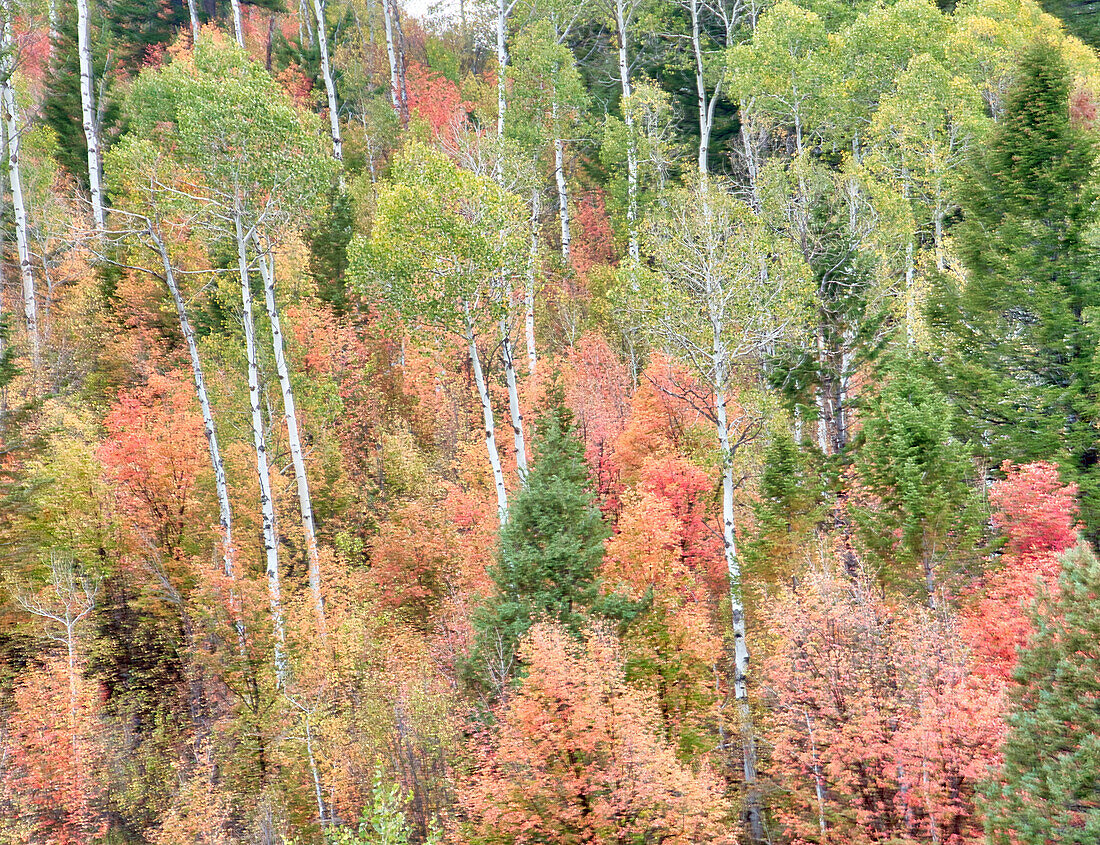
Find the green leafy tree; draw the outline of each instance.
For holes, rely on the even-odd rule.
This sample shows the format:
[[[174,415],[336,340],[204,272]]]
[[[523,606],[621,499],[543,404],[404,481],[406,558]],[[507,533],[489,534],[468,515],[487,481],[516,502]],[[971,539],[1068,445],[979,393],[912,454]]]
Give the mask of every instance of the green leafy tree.
[[[1100,678],[1100,562],[1091,550],[1082,545],[1064,554],[1058,591],[1041,596],[1033,617],[1036,631],[1029,645],[1020,652],[1008,721],[1010,729],[1003,748],[1004,764],[987,785],[986,833],[994,845],[1048,845],[1084,845],[1100,840]]]
[[[1095,351],[1100,340],[1095,319],[1100,300],[1100,264],[1088,234],[1094,220],[1095,184],[1091,176],[1097,152],[1095,140],[1069,122],[1069,73],[1057,47],[1039,40],[1025,54],[1003,115],[983,151],[971,162],[960,196],[964,221],[958,228],[958,249],[967,272],[965,281],[948,287],[933,307],[932,321],[947,331],[942,357],[943,388],[956,406],[958,430],[977,452],[993,461],[1055,459],[1083,493],[1082,517],[1094,532],[1100,524],[1100,474],[1095,435]]]

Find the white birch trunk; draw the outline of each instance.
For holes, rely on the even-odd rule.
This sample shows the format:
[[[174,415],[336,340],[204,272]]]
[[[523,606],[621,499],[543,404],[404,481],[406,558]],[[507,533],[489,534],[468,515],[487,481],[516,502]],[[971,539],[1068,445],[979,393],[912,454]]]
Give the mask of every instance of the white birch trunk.
[[[501,316],[500,325],[502,340],[502,351],[509,402],[510,421],[512,425],[518,475],[522,483],[526,484],[528,469],[523,428],[522,412],[519,398],[508,316],[506,314]]]
[[[498,0],[496,27],[496,49],[498,65],[497,72],[497,95],[498,103],[497,126],[497,137],[501,140],[504,136],[506,108],[507,104],[506,100],[507,38],[507,0]]]
[[[618,58],[621,86],[623,118],[627,131],[628,206],[627,211],[629,238],[629,255],[635,261],[640,260],[640,247],[638,229],[638,174],[637,143],[635,123],[630,102],[632,91],[629,68],[627,41],[627,29],[624,8],[624,0],[615,0],[615,10],[618,47]]]
[[[394,29],[390,4],[391,0],[382,0],[382,5],[387,55],[390,67],[391,89],[391,98],[393,107],[396,113],[401,114],[400,86],[394,37]]]
[[[296,415],[296,405],[285,354],[285,347],[275,292],[275,274],[272,254],[268,253],[269,264],[262,251],[259,255],[259,265],[264,284],[266,308],[272,331],[274,356],[282,397],[290,451],[294,471],[307,554],[309,583],[313,599],[316,624],[323,642],[327,633],[314,514],[312,508],[308,480]]]
[[[89,186],[94,225],[97,231],[103,231],[105,224],[101,180],[101,166],[99,144],[99,131],[96,106],[95,101],[91,46],[89,0],[77,0],[78,20],[78,43],[82,120],[87,147]]]
[[[237,553],[232,531],[232,513],[224,464],[220,451],[216,428],[194,332],[187,314],[184,300],[176,280],[174,269],[162,237],[149,226],[147,231],[161,259],[165,281],[175,305],[182,334],[187,346],[209,454],[215,478],[216,495],[219,507],[219,525],[222,542],[223,571],[230,584],[229,603],[233,624],[237,634],[239,653],[243,663],[247,658],[247,637],[242,616],[241,602],[235,586],[237,578]]]
[[[750,829],[754,841],[762,841],[764,836],[757,786],[757,765],[754,728],[748,697],[748,680],[749,656],[739,560],[737,555],[733,505],[734,495],[733,452],[730,441],[725,390],[725,375],[720,341],[716,341],[716,371],[715,410],[722,462],[723,544],[729,580],[732,631],[734,644],[734,695],[741,724],[744,777],[747,791],[747,812]]]
[[[531,208],[531,240],[525,297],[525,328],[528,368],[529,375],[534,376],[536,372],[537,362],[535,331],[535,304],[536,286],[539,268],[538,264],[539,252],[539,235],[538,228],[540,205],[540,192],[537,187],[532,191]]]
[[[695,62],[695,75],[700,134],[698,152],[698,167],[700,175],[705,176],[709,173],[709,148],[713,111],[708,106],[707,94],[705,82],[700,30],[698,0],[690,0],[690,12],[692,32],[692,43]]]
[[[2,31],[3,69],[3,79],[0,83],[0,98],[2,98],[7,141],[8,165],[17,248],[21,279],[24,316],[31,353],[33,374],[36,379],[42,375],[42,365],[35,281],[30,258],[28,222],[23,192],[20,165],[20,128],[13,83],[14,62],[9,3],[3,2],[4,18]]]
[[[333,148],[333,157],[338,161],[343,162],[342,143],[336,93],[329,57],[324,7],[321,0],[313,0],[313,8],[317,23],[317,30],[321,69],[326,91],[329,111],[331,137]]]
[[[571,240],[567,184],[564,169],[564,141],[559,137],[555,137],[554,142],[555,164],[555,176],[557,188],[558,206],[561,234],[561,251],[563,262],[569,264]],[[557,107],[556,102],[552,105],[555,119]]]
[[[493,475],[498,504],[498,516],[502,527],[506,524],[508,511],[507,491],[505,486],[503,473],[495,439],[495,428],[494,417],[487,386],[482,369],[476,343],[476,337],[468,302],[465,306],[466,326],[466,337],[471,364],[482,408],[487,451]]]
[[[277,533],[260,396],[260,386],[247,252],[247,237],[238,211],[234,219],[242,297],[242,314],[245,336],[251,421],[260,491],[260,498],[269,596],[274,632],[275,675],[278,686],[284,689],[287,678],[288,669],[285,651],[285,626],[282,612]]]
[[[200,27],[195,0],[187,0],[192,39],[192,47],[197,45],[199,41],[200,31]]]
[[[237,43],[241,49],[245,49],[245,41],[243,32],[242,13],[240,0],[230,0],[234,27],[234,36]]]

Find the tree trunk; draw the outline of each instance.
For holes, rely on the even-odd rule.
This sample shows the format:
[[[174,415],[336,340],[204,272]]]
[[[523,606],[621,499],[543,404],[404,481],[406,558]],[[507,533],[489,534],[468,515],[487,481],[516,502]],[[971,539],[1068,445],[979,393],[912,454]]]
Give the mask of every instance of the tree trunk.
[[[539,216],[541,195],[537,187],[532,191],[531,206],[531,240],[525,297],[525,329],[529,375],[534,376],[536,372],[537,360],[535,330],[535,297],[539,266]]]
[[[500,319],[502,342],[502,352],[509,402],[510,419],[513,430],[517,469],[521,482],[526,484],[528,469],[523,428],[522,410],[520,405],[507,309]]]
[[[202,368],[195,334],[187,314],[185,305],[166,246],[159,234],[150,225],[147,231],[161,260],[166,284],[174,301],[182,334],[187,346],[212,467],[214,472],[216,492],[219,508],[219,524],[222,543],[223,572],[230,585],[230,612],[238,640],[238,648],[242,661],[247,660],[247,638],[243,620],[241,602],[235,586],[237,578],[236,549],[232,531],[232,513],[224,464],[220,451],[215,422]]]
[[[89,188],[94,224],[97,231],[102,231],[105,226],[101,181],[101,167],[99,145],[99,131],[96,106],[95,102],[91,44],[89,0],[77,0],[78,20],[78,54],[79,58],[82,123],[87,146]]]
[[[391,99],[394,110],[400,117],[401,109],[400,89],[397,60],[394,36],[394,28],[390,4],[392,0],[382,0],[382,5],[387,54],[390,68],[391,86]]]
[[[737,555],[733,504],[734,496],[733,451],[730,443],[726,401],[724,389],[725,376],[720,363],[717,382],[719,386],[715,391],[715,408],[722,463],[723,541],[729,581],[734,649],[734,695],[741,724],[743,771],[746,787],[746,813],[752,838],[758,842],[764,840],[764,834],[757,780],[757,765],[754,728],[748,697],[748,678],[749,658],[739,559]]]
[[[506,106],[506,82],[507,56],[506,42],[507,36],[507,0],[498,0],[497,9],[496,32],[496,49],[498,65],[497,72],[497,97],[498,103],[497,126],[497,136],[500,140],[504,137]]]
[[[705,177],[709,171],[709,142],[711,131],[711,119],[713,112],[708,106],[700,33],[698,0],[690,0],[690,12],[692,32],[692,44],[695,62],[695,75],[699,124],[698,166],[700,174]]]
[[[627,132],[628,207],[627,212],[629,236],[629,255],[635,261],[640,260],[640,247],[638,229],[638,175],[637,142],[634,118],[629,100],[632,94],[628,58],[626,21],[624,15],[624,0],[615,0],[616,27],[623,116]]]
[[[568,203],[567,181],[564,172],[564,141],[559,137],[555,137],[554,142],[555,164],[555,177],[557,186],[558,208],[561,231],[561,251],[563,262],[568,264],[570,256],[571,239]],[[555,120],[557,108],[556,101],[552,106]]]
[[[245,49],[245,41],[243,32],[242,13],[241,4],[240,0],[230,0],[233,19],[235,40],[241,49]]]
[[[466,325],[466,337],[471,364],[482,408],[487,451],[493,474],[498,504],[498,516],[502,527],[506,524],[508,509],[507,493],[501,464],[495,440],[495,428],[494,417],[487,386],[481,366],[469,304],[465,303]]]
[[[199,43],[200,27],[195,0],[187,0],[192,40],[192,49]]]
[[[338,161],[343,162],[341,133],[339,123],[339,115],[334,81],[330,65],[324,7],[321,0],[313,0],[313,8],[317,23],[317,31],[321,69],[327,97],[329,112],[331,137],[333,148],[333,157]]]
[[[276,682],[280,689],[285,687],[288,671],[285,649],[285,628],[281,605],[278,541],[260,396],[260,386],[247,252],[247,240],[239,210],[234,216],[242,300],[242,314],[245,336],[251,421],[259,485],[269,597],[273,623]]]
[[[0,82],[0,97],[2,97],[7,144],[9,177],[21,279],[25,321],[31,353],[33,375],[36,380],[42,376],[42,365],[35,282],[30,258],[28,224],[23,192],[20,165],[20,129],[13,83],[14,61],[9,2],[3,3],[4,17],[0,48],[3,52],[3,78]]]
[[[296,415],[296,406],[285,353],[285,348],[275,292],[275,275],[273,257],[269,250],[265,259],[257,244],[260,271],[264,282],[266,311],[271,325],[275,363],[282,396],[289,445],[295,477],[308,561],[308,577],[313,600],[315,618],[319,634],[324,642],[327,633],[316,532],[306,469]]]

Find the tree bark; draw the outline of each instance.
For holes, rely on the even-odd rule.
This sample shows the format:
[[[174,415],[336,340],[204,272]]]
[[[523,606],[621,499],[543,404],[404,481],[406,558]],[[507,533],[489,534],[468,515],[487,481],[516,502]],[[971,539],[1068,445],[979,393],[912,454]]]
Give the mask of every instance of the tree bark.
[[[510,419],[513,431],[517,468],[517,472],[522,483],[526,484],[528,468],[523,427],[522,411],[520,405],[508,316],[507,312],[501,316],[500,325],[502,340],[502,355],[509,401]]]
[[[531,209],[531,241],[525,293],[525,328],[528,368],[529,375],[534,376],[537,368],[537,359],[535,329],[535,299],[538,274],[539,242],[539,233],[538,229],[541,193],[537,187],[532,190]]]
[[[621,86],[623,119],[627,132],[627,171],[628,205],[627,212],[629,236],[629,255],[635,261],[640,260],[640,246],[638,228],[638,169],[636,128],[630,101],[632,90],[630,78],[627,41],[627,26],[624,7],[625,0],[615,0],[615,12],[619,70]]]
[[[331,137],[333,148],[333,157],[338,161],[343,162],[341,133],[339,123],[339,116],[335,86],[330,64],[324,8],[321,0],[313,0],[313,9],[317,24],[317,31],[321,69],[326,91],[329,112]]]
[[[502,527],[506,524],[508,511],[507,493],[498,450],[496,445],[494,415],[476,344],[476,336],[468,302],[465,306],[466,326],[466,337],[471,364],[482,408],[486,446],[494,480],[498,504],[498,516]]]
[[[192,48],[199,43],[200,27],[195,0],[187,0],[187,4],[189,16],[192,38]]]
[[[564,171],[564,141],[559,137],[555,137],[554,142],[555,164],[555,179],[556,179],[561,236],[561,251],[563,262],[568,264],[570,256],[571,243],[570,220],[568,204],[568,196],[567,183]],[[557,105],[555,101],[552,106],[556,122]]]
[[[307,554],[309,583],[313,599],[315,619],[320,637],[325,640],[327,632],[314,514],[312,508],[308,480],[297,420],[296,405],[285,354],[285,347],[275,292],[275,275],[272,253],[268,251],[266,257],[257,244],[260,271],[264,283],[266,308],[272,331],[273,347],[277,373],[282,396],[290,452],[294,471]]]
[[[260,401],[260,386],[247,252],[249,235],[245,232],[240,213],[238,210],[234,217],[242,300],[242,316],[245,336],[251,421],[259,484],[267,578],[274,633],[274,652],[276,681],[280,689],[285,687],[288,671],[285,649],[285,628],[281,604],[278,540],[267,452],[266,438]]]
[[[3,78],[0,82],[0,95],[2,99],[7,143],[9,179],[11,190],[17,249],[21,279],[25,321],[31,353],[33,375],[36,380],[42,376],[42,364],[35,281],[30,258],[28,222],[23,192],[20,165],[20,128],[13,83],[14,61],[9,2],[3,2],[4,19],[2,30]]]
[[[241,4],[240,0],[230,0],[233,19],[235,40],[241,49],[245,49],[245,41],[243,32],[242,13]]]
[[[498,65],[497,72],[497,95],[498,103],[497,126],[497,136],[500,140],[504,137],[506,106],[507,108],[506,93],[507,45],[507,0],[498,0],[497,9],[496,32],[496,49]]]
[[[764,834],[757,779],[757,759],[753,721],[748,696],[749,656],[739,560],[737,555],[733,505],[734,497],[733,452],[730,440],[725,388],[725,376],[720,346],[718,350],[715,401],[716,417],[722,463],[723,542],[729,582],[734,648],[734,695],[741,725],[743,771],[746,787],[746,813],[751,835],[756,842],[764,841]]]
[[[381,0],[382,4],[387,54],[390,68],[391,86],[391,100],[395,112],[400,116],[401,110],[400,88],[394,35],[394,29],[390,4],[391,0]]]
[[[78,46],[82,118],[82,123],[87,146],[89,188],[94,224],[97,231],[103,231],[105,224],[101,180],[101,165],[99,145],[99,130],[95,98],[91,46],[89,0],[77,0],[78,20]]]

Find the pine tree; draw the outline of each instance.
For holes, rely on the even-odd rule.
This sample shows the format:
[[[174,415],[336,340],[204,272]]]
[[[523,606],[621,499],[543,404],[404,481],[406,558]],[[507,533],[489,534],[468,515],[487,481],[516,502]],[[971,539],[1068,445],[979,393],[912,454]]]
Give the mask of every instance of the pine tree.
[[[1100,266],[1088,237],[1096,191],[1091,175],[1096,155],[1095,141],[1069,121],[1070,79],[1064,62],[1055,46],[1039,41],[1027,49],[1003,115],[984,150],[971,163],[960,192],[964,222],[958,227],[957,244],[967,272],[965,283],[957,290],[948,282],[947,291],[933,307],[932,318],[946,329],[948,338],[940,367],[944,391],[957,406],[957,429],[978,453],[994,462],[1055,459],[1084,493],[1083,517],[1093,530],[1100,526],[1100,472],[1094,426],[1097,410],[1091,385],[1098,334],[1090,314],[1100,303]]]
[[[554,388],[536,423],[535,462],[524,487],[514,498],[507,525],[501,530],[499,560],[490,573],[497,591],[475,620],[477,639],[475,661],[487,660],[498,684],[503,680],[521,639],[536,621],[546,618],[559,622],[572,634],[579,637],[593,616],[624,616],[626,601],[601,594],[598,572],[610,531],[600,512],[581,441],[576,435],[571,413],[565,405],[560,388]]]
[[[982,522],[977,510],[978,500],[969,482],[974,470],[964,448],[951,434],[952,416],[949,405],[929,380],[911,371],[911,364],[902,360],[895,373],[888,373],[885,388],[869,402],[864,416],[857,467],[864,488],[874,496],[874,504],[856,509],[855,516],[865,543],[892,575],[904,574],[907,565],[918,564],[923,574],[929,604],[935,607],[945,566],[974,547]]]
[[[1059,591],[1041,598],[1034,614],[1035,633],[1028,647],[1020,652],[1008,721],[1010,730],[1003,748],[1004,764],[987,785],[986,830],[992,843],[1083,845],[1100,841],[1100,650],[1100,560],[1082,544],[1063,556]]]

